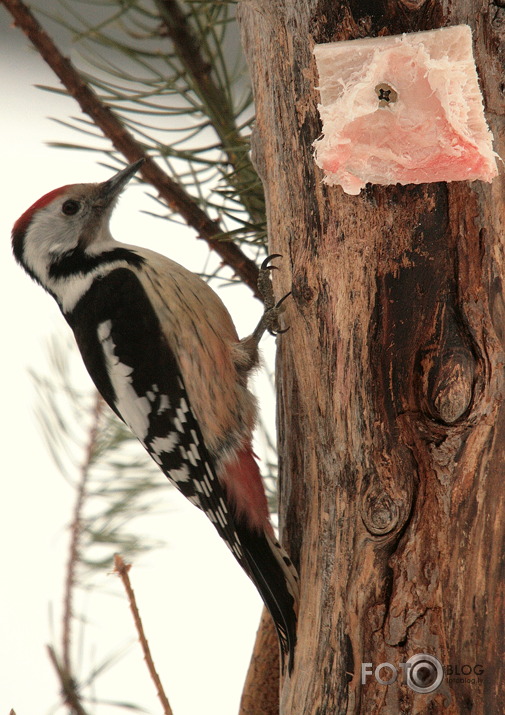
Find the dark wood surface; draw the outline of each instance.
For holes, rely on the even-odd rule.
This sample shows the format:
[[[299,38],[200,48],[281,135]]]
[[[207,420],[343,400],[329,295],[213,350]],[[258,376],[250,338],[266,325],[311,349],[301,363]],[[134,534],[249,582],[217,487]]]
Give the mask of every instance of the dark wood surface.
[[[493,184],[459,182],[386,187],[368,185],[359,197],[345,195],[339,187],[326,187],[313,160],[311,144],[319,133],[317,78],[312,52],[314,43],[421,30],[462,23],[472,26],[476,61],[496,150],[505,157],[505,3],[480,0],[264,1],[240,3],[240,22],[255,91],[257,115],[253,158],[265,184],[271,250],[284,256],[275,277],[278,295],[294,291],[285,314],[290,331],[279,338],[277,373],[283,539],[300,570],[302,590],[296,662],[292,678],[281,686],[281,712],[287,715],[358,713],[492,713],[505,702],[503,570],[505,469],[505,308],[503,296],[505,214],[503,168]],[[415,694],[400,674],[395,685],[383,686],[370,677],[361,685],[362,662],[399,664],[418,652],[433,654],[446,666],[482,665],[481,682],[445,683],[435,694]]]

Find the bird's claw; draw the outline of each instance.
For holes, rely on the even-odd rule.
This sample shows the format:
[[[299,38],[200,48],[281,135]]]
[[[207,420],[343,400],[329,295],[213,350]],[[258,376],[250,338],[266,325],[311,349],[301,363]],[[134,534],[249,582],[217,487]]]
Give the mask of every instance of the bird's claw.
[[[291,295],[291,291],[290,291],[282,297],[273,307],[266,311],[264,315],[265,323],[265,328],[270,334],[274,336],[286,333],[289,329],[289,326],[283,329],[279,328],[279,318],[284,311],[283,302]]]
[[[278,267],[277,267],[273,265],[267,265],[275,258],[282,258],[282,254],[271,254],[265,258],[261,265],[260,271],[271,270],[278,270]]]
[[[258,279],[258,290],[263,298],[265,307],[265,311],[259,324],[256,331],[259,336],[266,330],[273,336],[287,332],[289,328],[281,329],[279,323],[280,316],[284,310],[283,303],[291,294],[291,290],[276,303],[273,290],[270,271],[274,270],[278,270],[278,266],[269,265],[271,260],[278,258],[282,258],[282,254],[271,254],[262,262]]]
[[[265,258],[261,265],[258,278],[257,287],[265,306],[265,312],[275,307],[275,300],[270,271],[279,269],[273,265],[269,265],[270,261],[275,258],[281,258],[282,254],[271,254]]]

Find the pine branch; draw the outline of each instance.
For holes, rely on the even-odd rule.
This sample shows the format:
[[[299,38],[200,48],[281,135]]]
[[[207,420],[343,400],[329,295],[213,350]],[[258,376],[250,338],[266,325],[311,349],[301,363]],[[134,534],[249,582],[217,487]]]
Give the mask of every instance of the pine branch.
[[[104,403],[101,397],[97,392],[94,406],[91,425],[83,462],[81,466],[81,471],[71,528],[71,539],[67,567],[67,574],[65,584],[62,637],[62,666],[67,673],[71,673],[71,624],[73,616],[72,602],[76,581],[76,570],[80,560],[80,541],[82,533],[82,511],[86,500],[88,479],[91,465],[95,451],[100,425],[100,419]]]
[[[240,134],[237,128],[233,111],[225,94],[212,77],[212,65],[204,59],[198,39],[193,32],[186,16],[177,0],[155,0],[161,19],[183,65],[194,81],[194,87],[206,108],[213,127],[218,135],[229,162],[233,168],[233,174],[227,177],[237,191],[243,204],[253,221],[264,221],[265,209],[263,193],[251,192],[250,187],[259,184],[259,178],[248,156],[248,144]]]
[[[88,715],[87,711],[82,706],[77,686],[71,675],[65,667],[59,660],[53,647],[47,646],[49,657],[56,671],[60,683],[62,695],[65,703],[70,709],[71,715]]]
[[[74,483],[73,472],[77,471],[75,503],[70,528],[71,533],[64,588],[61,645],[59,649],[52,645],[47,649],[56,672],[63,700],[74,715],[83,715],[85,711],[81,703],[86,696],[87,690],[113,661],[108,659],[92,669],[87,677],[77,676],[77,672],[72,639],[75,631],[75,621],[79,616],[74,609],[77,589],[89,589],[94,588],[89,575],[110,567],[112,556],[119,548],[131,554],[155,547],[155,543],[144,537],[135,537],[124,528],[135,518],[151,510],[152,500],[149,496],[154,488],[167,488],[162,480],[159,485],[149,477],[149,460],[142,451],[140,461],[131,450],[137,447],[136,441],[96,394],[82,393],[73,387],[70,373],[69,356],[71,348],[65,349],[53,341],[50,354],[51,365],[57,374],[57,380],[34,376],[41,399],[39,410],[44,431],[55,444],[52,453],[60,470],[65,474],[67,460],[73,469],[66,477]],[[86,414],[84,440],[81,429],[75,430],[75,426],[81,424]],[[134,710],[136,706],[118,701],[115,705]],[[59,449],[66,443],[66,455],[58,455]],[[78,450],[83,454],[76,464],[75,457]],[[82,624],[88,620],[81,616]]]
[[[41,56],[56,74],[68,92],[78,103],[82,111],[89,116],[117,150],[121,152],[128,162],[133,162],[141,158],[145,159],[142,169],[142,177],[156,189],[171,209],[180,214],[190,226],[196,230],[198,237],[204,239],[208,244],[233,271],[253,292],[256,297],[261,298],[257,290],[258,266],[246,256],[236,244],[220,240],[223,234],[217,223],[208,216],[182,187],[165,173],[145,151],[143,147],[125,127],[113,111],[102,102],[98,96],[82,78],[77,70],[68,58],[64,57],[26,5],[20,0],[0,0],[15,20],[16,25],[24,32]]]

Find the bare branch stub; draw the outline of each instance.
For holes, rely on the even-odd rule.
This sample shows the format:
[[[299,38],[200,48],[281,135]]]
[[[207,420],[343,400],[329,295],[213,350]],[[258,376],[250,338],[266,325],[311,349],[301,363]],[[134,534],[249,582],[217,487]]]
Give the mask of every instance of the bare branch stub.
[[[164,715],[174,715],[159,676],[156,670],[142,623],[135,596],[129,577],[129,572],[131,568],[131,564],[126,564],[119,554],[115,554],[114,559],[114,571],[120,577],[126,592],[139,640],[148,669],[151,678],[156,688],[159,700],[162,705]]]

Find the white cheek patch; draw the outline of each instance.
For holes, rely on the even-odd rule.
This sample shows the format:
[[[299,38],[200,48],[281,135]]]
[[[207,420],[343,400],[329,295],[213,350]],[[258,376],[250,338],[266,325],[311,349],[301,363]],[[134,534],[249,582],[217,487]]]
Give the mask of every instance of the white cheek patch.
[[[48,258],[72,250],[77,244],[75,232],[68,222],[62,219],[60,215],[59,206],[51,204],[38,211],[27,229],[24,241],[24,261],[31,270],[45,285],[48,281]],[[55,236],[60,237],[56,243]]]
[[[145,443],[149,429],[149,416],[151,412],[151,405],[147,397],[137,395],[133,388],[131,376],[133,368],[120,362],[115,353],[115,345],[111,335],[112,322],[109,320],[99,324],[97,334],[103,350],[107,371],[116,396],[116,406],[125,421],[138,439]]]

